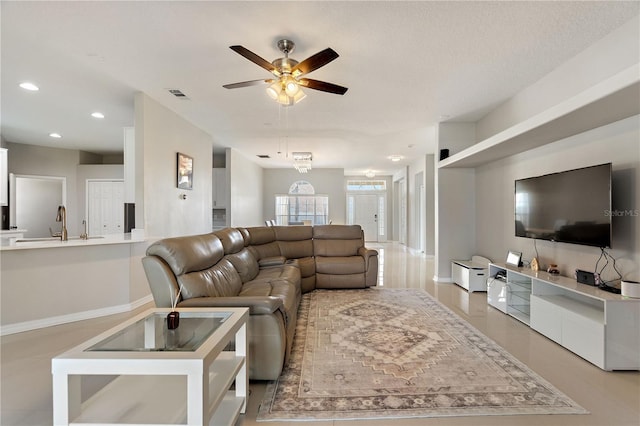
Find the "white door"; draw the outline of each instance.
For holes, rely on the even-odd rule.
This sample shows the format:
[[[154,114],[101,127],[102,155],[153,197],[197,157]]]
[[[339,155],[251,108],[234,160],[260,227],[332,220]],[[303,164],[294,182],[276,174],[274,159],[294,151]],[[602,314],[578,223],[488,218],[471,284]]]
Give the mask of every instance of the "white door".
[[[354,223],[360,225],[364,231],[365,241],[378,242],[378,220],[379,216],[378,205],[378,195],[372,194],[360,194],[355,195],[354,218]]]
[[[87,228],[89,236],[96,235],[103,235],[120,233],[124,232],[124,181],[95,181],[89,180],[87,183]]]

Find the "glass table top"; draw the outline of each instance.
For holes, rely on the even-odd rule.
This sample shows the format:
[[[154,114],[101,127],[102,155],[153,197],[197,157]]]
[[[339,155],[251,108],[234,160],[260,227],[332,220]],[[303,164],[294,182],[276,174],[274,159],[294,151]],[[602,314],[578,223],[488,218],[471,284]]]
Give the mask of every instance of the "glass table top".
[[[167,312],[155,312],[119,331],[85,350],[88,351],[125,351],[150,352],[173,351],[196,351],[204,341],[222,325],[232,314],[231,312],[181,312],[178,327],[170,330],[167,325]]]

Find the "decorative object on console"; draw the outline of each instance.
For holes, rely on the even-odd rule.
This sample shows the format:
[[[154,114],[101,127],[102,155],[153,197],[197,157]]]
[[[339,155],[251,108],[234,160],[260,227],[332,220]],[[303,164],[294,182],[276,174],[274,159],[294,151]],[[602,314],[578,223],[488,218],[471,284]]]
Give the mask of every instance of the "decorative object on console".
[[[179,325],[180,316],[178,311],[173,311],[168,313],[167,318],[167,328],[170,330],[176,329]]]
[[[171,296],[171,307],[172,311],[168,313],[167,318],[167,326],[169,330],[175,330],[179,325],[180,316],[178,311],[176,309],[177,304],[180,299],[180,295],[183,288],[182,284],[181,284],[175,296],[176,297]]]
[[[622,296],[634,298],[640,298],[640,282],[627,280],[621,280],[621,292]]]
[[[522,264],[522,253],[520,252],[510,250],[507,255],[506,264],[513,266],[520,267]]]
[[[534,257],[531,262],[530,264],[531,270],[535,271],[539,271],[539,265],[537,257]]]
[[[555,275],[559,275],[560,273],[559,269],[557,264],[552,263],[550,264],[549,265],[547,271],[550,274]]]
[[[193,187],[193,158],[184,154],[177,152],[177,187],[181,189],[186,189],[191,190]]]

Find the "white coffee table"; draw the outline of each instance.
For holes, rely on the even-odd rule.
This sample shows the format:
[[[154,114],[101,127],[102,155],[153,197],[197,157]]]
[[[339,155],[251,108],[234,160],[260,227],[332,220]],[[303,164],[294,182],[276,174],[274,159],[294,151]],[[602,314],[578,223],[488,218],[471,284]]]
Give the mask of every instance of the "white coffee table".
[[[170,309],[151,309],[52,359],[54,425],[124,424],[165,425],[169,424],[204,425],[233,425],[240,414],[245,412],[248,392],[248,349],[246,324],[248,319],[248,308],[180,308],[180,324],[176,330],[167,330],[166,316]],[[82,400],[82,377],[94,375],[116,377],[92,395]],[[234,350],[227,346],[234,341]]]

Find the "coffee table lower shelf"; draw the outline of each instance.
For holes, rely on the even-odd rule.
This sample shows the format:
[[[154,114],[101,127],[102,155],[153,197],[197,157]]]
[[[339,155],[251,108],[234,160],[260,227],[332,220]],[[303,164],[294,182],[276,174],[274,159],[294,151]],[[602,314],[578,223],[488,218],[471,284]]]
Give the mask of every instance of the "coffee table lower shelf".
[[[103,424],[151,425],[186,424],[187,418],[187,375],[120,375],[82,404],[80,415],[68,424],[76,426]],[[234,390],[229,390],[237,374],[244,364],[244,357],[236,357],[234,352],[222,352],[214,362],[209,375],[209,401],[207,405],[209,414],[215,412],[209,425],[235,425],[245,401],[245,397],[237,397]]]

